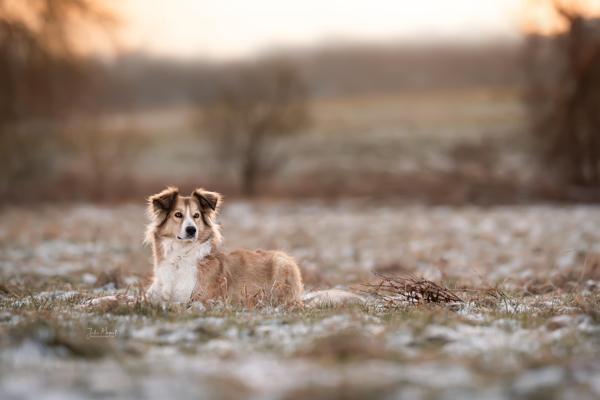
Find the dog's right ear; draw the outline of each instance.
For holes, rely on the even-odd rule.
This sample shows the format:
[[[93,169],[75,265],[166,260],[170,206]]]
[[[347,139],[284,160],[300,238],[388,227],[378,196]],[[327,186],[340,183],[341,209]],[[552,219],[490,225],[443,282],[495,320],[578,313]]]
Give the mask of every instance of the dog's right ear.
[[[148,210],[150,214],[154,216],[158,216],[162,213],[167,213],[171,211],[174,206],[179,193],[178,189],[173,187],[169,187],[157,194],[153,195],[148,198]]]

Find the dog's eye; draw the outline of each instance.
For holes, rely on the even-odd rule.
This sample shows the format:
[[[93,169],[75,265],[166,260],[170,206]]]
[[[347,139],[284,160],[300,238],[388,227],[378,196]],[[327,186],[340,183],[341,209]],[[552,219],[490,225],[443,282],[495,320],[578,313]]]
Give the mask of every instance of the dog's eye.
[[[193,216],[194,219],[196,219],[200,217],[200,214],[199,213],[195,213]]]
[[[180,212],[177,212],[173,215],[177,218],[182,218],[183,216],[184,215]]]

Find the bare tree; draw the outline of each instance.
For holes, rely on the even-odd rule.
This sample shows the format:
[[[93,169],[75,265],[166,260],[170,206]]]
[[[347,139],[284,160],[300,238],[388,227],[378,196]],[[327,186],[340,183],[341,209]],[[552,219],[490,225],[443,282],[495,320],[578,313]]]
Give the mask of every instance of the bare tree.
[[[527,40],[527,78],[528,86],[527,97],[534,133],[543,157],[549,166],[556,168],[567,182],[585,186],[597,186],[600,182],[600,19],[585,18],[581,11],[565,7],[559,2],[554,2],[555,10],[569,23],[566,33],[550,37],[531,35]]]
[[[307,90],[297,71],[290,64],[274,61],[268,61],[252,65],[247,65],[235,69],[232,76],[224,79],[212,101],[204,108],[202,124],[205,130],[210,134],[219,158],[228,166],[234,170],[240,182],[242,193],[251,196],[255,194],[259,180],[275,173],[284,164],[285,156],[273,150],[278,138],[299,132],[308,125],[309,118]]]
[[[86,62],[76,52],[78,33],[86,26],[104,27],[114,22],[113,17],[94,0],[32,0],[14,1],[0,0],[0,156],[5,163],[1,171],[0,193],[4,195],[16,184],[22,185],[26,182],[51,169],[50,148],[55,145],[61,120],[85,99],[86,89],[89,82]]]

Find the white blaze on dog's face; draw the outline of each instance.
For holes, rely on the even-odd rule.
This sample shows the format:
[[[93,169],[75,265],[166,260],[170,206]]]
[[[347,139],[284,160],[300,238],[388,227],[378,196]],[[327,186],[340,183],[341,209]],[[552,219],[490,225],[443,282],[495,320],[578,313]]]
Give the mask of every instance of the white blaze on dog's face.
[[[195,190],[190,196],[180,196],[177,189],[170,188],[158,194],[150,197],[149,202],[155,226],[155,232],[159,237],[191,242],[197,241],[202,243],[210,239],[214,232],[214,221],[220,201],[219,193],[210,192],[200,189]]]
[[[197,223],[204,223],[201,219],[201,211],[197,202],[187,198],[179,197],[171,214],[173,223],[177,232],[175,237],[179,240],[188,240],[192,241],[197,238],[199,230]]]

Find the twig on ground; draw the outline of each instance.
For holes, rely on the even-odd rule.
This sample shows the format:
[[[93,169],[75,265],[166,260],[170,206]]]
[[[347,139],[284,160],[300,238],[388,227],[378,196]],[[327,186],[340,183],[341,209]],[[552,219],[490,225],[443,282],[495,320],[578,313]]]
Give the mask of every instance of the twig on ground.
[[[362,285],[368,288],[367,293],[385,302],[391,306],[395,306],[407,303],[411,304],[432,303],[451,303],[462,302],[464,301],[449,289],[424,278],[419,278],[411,275],[405,276],[390,276],[379,273],[374,274],[380,279],[379,283]]]

